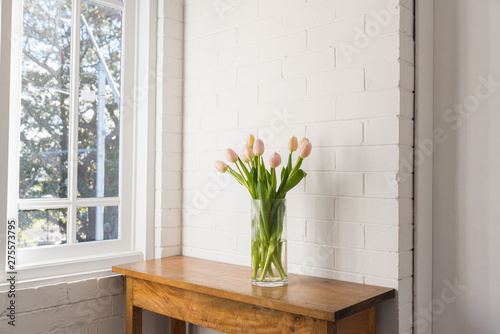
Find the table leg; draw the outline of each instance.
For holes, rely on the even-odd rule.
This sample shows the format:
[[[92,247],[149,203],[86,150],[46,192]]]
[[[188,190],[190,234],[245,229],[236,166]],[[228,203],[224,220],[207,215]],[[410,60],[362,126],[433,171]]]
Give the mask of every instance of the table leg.
[[[142,309],[133,305],[133,284],[134,282],[132,278],[127,277],[126,282],[126,334],[142,334]]]
[[[171,319],[171,334],[186,334],[186,322],[178,319],[172,318]]]

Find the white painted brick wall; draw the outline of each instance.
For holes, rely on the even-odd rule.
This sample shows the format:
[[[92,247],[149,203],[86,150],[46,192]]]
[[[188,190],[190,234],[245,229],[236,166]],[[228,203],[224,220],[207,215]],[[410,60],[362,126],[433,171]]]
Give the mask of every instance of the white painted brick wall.
[[[238,68],[237,73],[237,81],[238,85],[248,85],[262,83],[268,81],[274,81],[278,80],[282,78],[282,61],[272,61],[265,63],[260,63],[255,65]]]
[[[259,8],[259,17],[264,18],[271,15],[281,14],[288,11],[299,7],[303,7],[306,3],[306,0],[271,0],[273,1],[265,0],[258,0]]]
[[[306,31],[302,31],[297,33],[291,34],[270,39],[259,42],[259,60],[263,62],[272,60],[281,59],[285,57],[298,54],[302,52],[306,49],[306,45],[307,37]]]
[[[321,1],[308,5],[308,6],[285,12],[282,15],[282,22],[284,33],[289,33],[299,31],[303,31],[315,26],[331,22],[335,17],[335,13],[336,9],[334,1]]]
[[[283,74],[283,78],[287,79],[290,78],[304,77],[309,74],[331,70],[335,68],[335,49],[328,48],[317,51],[309,52],[295,56],[285,58],[282,62]]]
[[[125,291],[124,277],[113,275],[105,277],[87,279],[20,289],[16,293],[16,301],[17,309],[15,330],[7,323],[4,312],[8,301],[7,292],[0,292],[0,303],[2,310],[0,314],[4,319],[0,323],[0,333],[47,334],[86,333],[113,333],[120,334],[125,333]],[[169,318],[144,311],[143,326],[143,332],[149,334],[163,333],[168,326]]]
[[[183,193],[182,252],[186,255],[245,265],[249,263],[250,196],[233,180],[215,173],[212,161],[224,158],[223,149],[230,147],[239,150],[249,132],[257,133],[266,140],[266,157],[275,149],[285,155],[288,138],[292,135],[309,137],[315,149],[302,166],[308,173],[306,180],[288,195],[289,268],[291,272],[392,287],[398,290],[397,299],[379,306],[378,325],[380,333],[402,333],[412,329],[407,317],[412,313],[412,178],[411,155],[413,143],[413,2],[386,0],[251,0],[218,13],[210,0],[191,0],[185,7],[183,153],[182,183]],[[207,330],[193,327],[191,333],[212,333]],[[162,176],[162,183],[166,186],[171,183]]]
[[[306,78],[300,78],[298,79],[286,80],[282,80],[278,82],[274,83],[263,84],[259,85],[259,104],[268,104],[281,102],[290,100],[294,98],[306,96]]]
[[[183,106],[182,101],[184,94],[183,80],[184,34],[184,6],[181,1],[169,0],[158,0],[158,10],[157,77],[157,99],[156,108],[157,112],[156,133],[155,228],[155,257],[161,257],[181,254],[181,219],[182,185],[181,181],[182,161]],[[217,44],[209,40],[204,40],[199,46],[203,45],[204,51],[209,50]]]
[[[215,34],[209,35],[199,39],[199,54],[204,55],[209,54],[230,48],[237,43],[237,29],[231,29]]]
[[[363,27],[364,25],[365,15],[360,15],[352,17],[337,20],[320,26],[307,28],[307,48],[310,50],[322,49],[326,47],[339,47],[340,44],[344,42],[353,41],[356,34],[354,27]]]
[[[277,15],[262,20],[258,20],[254,22],[247,24],[238,26],[237,31],[237,37],[238,35],[237,44],[243,44],[254,43],[268,39],[274,38],[283,34],[284,29],[283,27],[281,15]]]
[[[355,68],[353,69],[340,69],[331,71],[312,74],[307,77],[307,90],[308,96],[314,97],[318,96],[335,95],[340,95],[350,93],[362,92],[364,89],[364,68]]]
[[[224,70],[230,68],[236,68],[249,65],[255,64],[258,62],[259,52],[258,46],[255,44],[248,44],[250,45],[239,46],[239,47],[223,51],[218,54],[218,70]]]

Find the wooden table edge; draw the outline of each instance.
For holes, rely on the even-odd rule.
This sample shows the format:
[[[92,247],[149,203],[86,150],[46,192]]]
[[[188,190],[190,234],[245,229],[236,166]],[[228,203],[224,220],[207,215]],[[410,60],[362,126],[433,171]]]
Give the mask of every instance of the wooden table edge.
[[[187,282],[156,276],[154,281],[151,279],[151,275],[134,271],[117,266],[113,266],[111,271],[126,276],[167,285],[178,288],[235,301],[285,312],[289,312],[289,305],[293,305],[297,314],[322,320],[335,322],[370,308],[395,297],[395,289],[391,288],[382,288],[388,290],[380,294],[371,298],[337,311],[324,310],[301,305],[292,304],[282,301],[256,296],[251,296],[234,291],[228,291]]]

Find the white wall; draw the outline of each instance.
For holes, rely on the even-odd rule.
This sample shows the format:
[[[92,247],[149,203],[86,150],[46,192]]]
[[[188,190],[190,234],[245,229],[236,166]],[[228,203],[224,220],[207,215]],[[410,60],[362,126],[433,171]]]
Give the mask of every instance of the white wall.
[[[259,130],[269,149],[284,149],[290,135],[309,136],[314,146],[313,154],[303,165],[309,176],[289,197],[289,263],[292,272],[398,288],[398,298],[379,307],[378,330],[383,333],[411,333],[412,289],[412,163],[413,71],[412,0],[401,0],[402,7],[393,14],[379,16],[392,2],[388,0],[249,0],[218,14],[212,0],[188,1],[183,9],[182,0],[160,0],[158,4],[158,68],[157,105],[155,247],[157,257],[177,254],[182,250],[185,255],[249,265],[249,198],[236,183],[216,174],[212,162],[223,157],[223,149],[230,146],[236,149],[248,133]],[[111,297],[105,296],[98,279],[44,286],[30,292],[41,302],[19,314],[26,324],[39,322],[39,317],[47,317],[39,331],[65,332],[77,325],[105,332],[108,327],[117,332],[123,330],[123,291]],[[105,302],[111,313],[93,313],[70,322],[60,321],[59,315],[73,314],[78,305],[91,311]],[[150,316],[151,331],[166,326],[163,318]],[[368,33],[371,38],[356,46],[352,40],[360,33]],[[209,330],[194,328],[192,332],[205,333]],[[181,205],[184,210],[181,229]]]
[[[313,144],[313,153],[302,166],[308,173],[307,179],[288,196],[289,252],[290,271],[305,274],[394,287],[399,290],[399,300],[389,302],[379,308],[379,329],[381,333],[411,333],[412,293],[412,204],[413,86],[413,2],[404,0],[392,15],[386,10],[395,1],[375,0],[249,0],[240,5],[227,1],[196,0],[185,3],[185,59],[183,161],[183,208],[182,251],[184,255],[249,265],[250,197],[235,181],[216,173],[213,167],[214,160],[223,158],[223,150],[228,147],[238,149],[248,133],[259,131],[268,146],[267,156],[275,149],[284,154],[290,135],[308,136]],[[369,40],[353,41],[362,34],[369,34]],[[227,5],[216,10],[214,3]]]
[[[157,109],[156,124],[155,214],[155,258],[181,254],[181,201],[182,139],[183,53],[183,21],[184,11],[183,0],[158,0],[158,17],[156,85]]]
[[[500,85],[486,87],[480,78],[492,77],[494,82],[500,82],[500,67],[498,63],[500,56],[500,2],[493,0],[474,1],[470,0],[435,0],[435,56],[434,96],[435,128],[443,131],[441,143],[437,143],[434,158],[434,231],[433,284],[434,312],[433,334],[457,333],[498,333],[498,311],[500,307],[500,294],[498,256],[500,252],[500,230],[498,207],[500,200],[500,161],[499,150],[500,136],[499,125]],[[461,285],[464,290],[455,287],[455,280]],[[420,322],[427,317],[420,315]]]
[[[125,297],[124,280],[122,276],[112,276],[71,281],[62,283],[49,284],[36,287],[16,289],[16,327],[8,326],[7,310],[5,306],[9,303],[8,292],[0,292],[0,318],[0,333],[47,334],[88,333],[125,333]],[[145,334],[163,333],[165,328],[169,327],[169,318],[145,311],[143,317],[143,329]]]

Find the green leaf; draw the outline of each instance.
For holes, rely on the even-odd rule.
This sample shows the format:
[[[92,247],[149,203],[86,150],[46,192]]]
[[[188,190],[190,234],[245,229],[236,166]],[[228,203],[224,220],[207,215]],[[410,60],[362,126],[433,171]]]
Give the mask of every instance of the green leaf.
[[[259,181],[257,185],[257,193],[258,199],[266,199],[270,198],[268,196],[267,190],[264,183],[265,182]]]
[[[249,191],[252,196],[252,192],[251,190],[248,186],[244,178],[237,172],[230,167],[228,167],[228,172],[242,185],[249,190]]]
[[[262,178],[265,184],[269,183],[268,182],[268,176],[269,172],[266,170],[264,162],[264,160],[262,157],[261,162],[261,170]]]
[[[280,193],[285,194],[292,189],[307,175],[303,170],[300,169],[292,175],[290,177],[287,181],[286,184]]]
[[[285,197],[282,195],[286,195],[286,192],[283,192],[283,188],[284,188],[287,182],[289,175],[289,171],[286,169],[288,168],[283,168],[281,177],[282,179],[279,187],[277,192],[277,196],[283,198]]]

